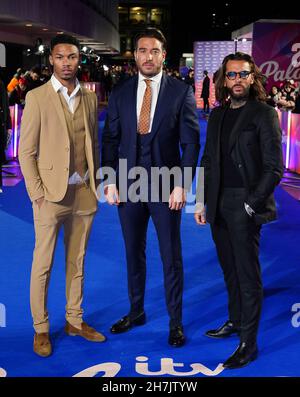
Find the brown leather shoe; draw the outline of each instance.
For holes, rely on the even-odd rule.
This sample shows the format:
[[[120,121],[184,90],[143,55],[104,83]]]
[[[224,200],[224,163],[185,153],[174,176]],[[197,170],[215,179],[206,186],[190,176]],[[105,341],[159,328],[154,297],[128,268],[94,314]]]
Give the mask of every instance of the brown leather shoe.
[[[82,322],[81,327],[81,329],[75,327],[70,324],[70,323],[66,322],[65,331],[68,335],[73,336],[80,336],[90,341],[95,342],[104,342],[107,338],[102,334],[98,332],[93,328],[89,326],[88,327],[88,323]]]
[[[42,357],[46,357],[50,356],[52,352],[52,348],[49,336],[49,333],[35,333],[34,337],[33,350],[36,354]]]

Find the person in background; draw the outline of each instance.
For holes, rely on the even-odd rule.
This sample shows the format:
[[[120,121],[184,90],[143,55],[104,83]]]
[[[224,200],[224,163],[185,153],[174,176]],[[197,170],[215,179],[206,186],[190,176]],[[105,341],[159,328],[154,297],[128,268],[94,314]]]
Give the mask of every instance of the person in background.
[[[189,84],[192,88],[194,93],[195,93],[195,88],[194,71],[191,69],[190,69],[185,79],[184,78],[185,83]]]
[[[40,80],[43,84],[47,82],[51,79],[51,74],[50,70],[48,66],[43,66],[42,68]]]
[[[295,113],[300,114],[300,92],[299,87],[300,89],[299,85],[295,90],[294,95],[295,93],[295,106],[292,112],[293,113]]]
[[[9,96],[9,105],[12,106],[17,105],[15,104],[20,105],[24,108],[25,104],[25,98],[28,91],[27,86],[27,81],[26,79],[21,77],[18,84],[14,89],[13,91],[9,93],[8,98]]]
[[[269,94],[267,98],[267,104],[275,108],[280,100],[282,95],[280,90],[277,86],[273,85]]]
[[[296,101],[294,90],[290,82],[288,81],[287,81],[284,86],[282,92],[281,98],[279,99],[277,103],[279,108],[283,111],[292,111],[295,107],[295,99]]]
[[[42,84],[41,80],[40,79],[40,74],[41,72],[39,67],[37,66],[35,66],[31,68],[29,72],[25,73],[24,77],[26,78],[27,82],[27,87],[28,91],[29,91],[36,88],[41,86]]]
[[[6,158],[5,151],[7,147],[7,144],[11,136],[12,132],[12,126],[9,107],[8,97],[6,88],[2,80],[0,80],[0,193],[2,193],[2,187],[3,183],[2,176],[2,167],[6,162]]]
[[[201,97],[203,100],[203,112],[208,113],[209,113],[209,105],[210,87],[210,79],[208,76],[208,71],[206,70],[204,70],[203,75],[204,75],[203,84],[202,88]]]
[[[7,91],[8,93],[12,92],[17,85],[18,85],[20,77],[21,77],[22,73],[22,69],[20,68],[18,68],[15,75],[13,77],[7,86]]]

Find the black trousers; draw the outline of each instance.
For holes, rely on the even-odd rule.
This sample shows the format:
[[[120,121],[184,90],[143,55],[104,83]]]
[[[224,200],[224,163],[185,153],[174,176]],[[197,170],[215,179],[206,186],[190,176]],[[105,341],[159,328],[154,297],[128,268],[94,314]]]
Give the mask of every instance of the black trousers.
[[[209,112],[209,98],[207,97],[203,97],[203,111],[205,112]]]
[[[227,288],[229,301],[228,305],[229,313],[229,319],[237,326],[241,327],[240,342],[252,342],[256,340],[260,316],[263,297],[263,292],[259,259],[259,248],[260,232],[261,226],[257,226],[254,222],[253,218],[249,216],[245,210],[244,205],[246,197],[246,192],[244,188],[224,188],[221,192],[219,200],[217,217],[215,223],[211,225],[212,234],[216,247],[219,260],[223,271],[225,283]]]
[[[133,318],[144,311],[144,303],[146,276],[146,238],[148,223],[151,215],[158,237],[161,257],[163,262],[164,278],[165,296],[170,322],[171,328],[182,324],[182,305],[183,283],[183,269],[181,247],[180,227],[181,221],[181,211],[174,211],[170,210],[167,203],[157,203],[128,202],[119,204],[118,211],[125,243],[127,264],[128,284],[128,288],[130,304],[130,317]]]

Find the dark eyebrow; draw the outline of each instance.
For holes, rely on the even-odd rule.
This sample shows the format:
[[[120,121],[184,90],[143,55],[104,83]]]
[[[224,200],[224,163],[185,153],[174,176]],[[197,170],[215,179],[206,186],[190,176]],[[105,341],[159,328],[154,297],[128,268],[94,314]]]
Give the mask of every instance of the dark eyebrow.
[[[144,47],[140,47],[140,48],[137,49],[139,50],[144,50],[148,49]],[[151,51],[155,50],[159,50],[159,51],[162,49],[156,48],[152,48]]]
[[[77,55],[76,51],[75,53],[72,53],[66,56],[70,57],[69,56]],[[65,55],[61,53],[57,53],[57,54],[54,55],[56,56],[63,56]]]

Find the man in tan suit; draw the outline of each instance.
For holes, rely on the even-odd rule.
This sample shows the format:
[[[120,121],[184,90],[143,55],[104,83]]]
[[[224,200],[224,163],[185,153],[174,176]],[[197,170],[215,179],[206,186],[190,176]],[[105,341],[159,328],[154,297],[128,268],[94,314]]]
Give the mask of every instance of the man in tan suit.
[[[28,193],[33,205],[33,213],[36,238],[31,275],[30,300],[35,332],[33,348],[35,353],[45,357],[50,355],[52,350],[49,334],[49,322],[47,308],[47,299],[48,287],[57,237],[60,227],[64,226],[64,237],[66,257],[66,333],[73,336],[78,335],[93,342],[103,342],[105,337],[89,326],[82,319],[83,311],[81,307],[83,295],[84,259],[87,243],[93,219],[97,210],[96,173],[99,168],[98,125],[97,112],[97,99],[95,94],[81,87],[76,77],[80,59],[80,46],[76,39],[67,35],[58,35],[52,39],[50,61],[53,68],[53,75],[48,83],[28,93],[22,120],[19,153],[19,158]]]

